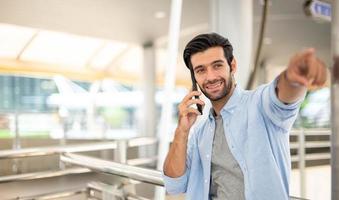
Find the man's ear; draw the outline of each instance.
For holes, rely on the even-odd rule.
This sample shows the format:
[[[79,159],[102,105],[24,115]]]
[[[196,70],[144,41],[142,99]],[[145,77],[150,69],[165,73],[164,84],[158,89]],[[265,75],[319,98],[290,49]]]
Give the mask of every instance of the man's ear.
[[[237,62],[235,58],[233,56],[233,60],[232,60],[230,68],[231,68],[231,74],[234,75],[237,70]]]

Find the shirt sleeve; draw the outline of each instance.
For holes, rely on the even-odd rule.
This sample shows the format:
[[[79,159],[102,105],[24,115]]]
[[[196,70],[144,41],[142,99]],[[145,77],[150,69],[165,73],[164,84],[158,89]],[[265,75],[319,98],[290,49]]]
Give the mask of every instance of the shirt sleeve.
[[[163,171],[163,173],[164,185],[168,193],[174,195],[174,194],[185,193],[187,189],[187,185],[188,179],[190,172],[192,155],[195,144],[194,136],[192,135],[189,139],[189,141],[187,147],[186,166],[186,168],[185,172],[182,176],[173,178],[165,175]]]
[[[278,80],[278,78],[276,78],[276,79],[266,86],[264,87],[262,95],[262,104],[263,110],[265,114],[272,122],[272,123],[281,128],[285,130],[290,130],[298,114],[299,108],[304,99],[305,96],[301,98],[297,101],[293,103],[287,104],[281,102],[277,96],[276,91],[277,84]]]

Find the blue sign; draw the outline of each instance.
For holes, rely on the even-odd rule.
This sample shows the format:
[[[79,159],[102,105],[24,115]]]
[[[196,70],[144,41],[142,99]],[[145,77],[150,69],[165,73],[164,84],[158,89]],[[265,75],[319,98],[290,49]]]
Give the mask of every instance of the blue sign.
[[[310,10],[313,17],[324,19],[324,20],[329,21],[331,20],[332,11],[331,4],[320,1],[315,0],[311,2],[310,9]]]

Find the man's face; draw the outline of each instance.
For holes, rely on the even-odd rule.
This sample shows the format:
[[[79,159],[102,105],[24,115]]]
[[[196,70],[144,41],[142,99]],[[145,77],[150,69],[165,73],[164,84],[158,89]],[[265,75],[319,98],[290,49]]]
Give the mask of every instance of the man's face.
[[[201,52],[191,55],[191,61],[196,79],[199,86],[201,90],[205,95],[207,97],[212,101],[217,101],[227,96],[230,92],[233,84],[233,80],[231,75],[230,68],[224,55],[224,51],[223,51],[222,47],[213,47]]]

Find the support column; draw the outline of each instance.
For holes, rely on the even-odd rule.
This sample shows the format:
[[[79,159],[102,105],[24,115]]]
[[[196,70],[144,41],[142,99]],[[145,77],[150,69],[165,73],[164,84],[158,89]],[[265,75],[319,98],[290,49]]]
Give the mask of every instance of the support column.
[[[234,49],[233,53],[237,61],[238,67],[237,72],[235,75],[237,83],[243,88],[246,87],[247,81],[248,81],[252,66],[251,62],[252,58],[251,52],[252,52],[252,37],[253,11],[253,1],[247,0],[210,0],[210,5],[211,10],[210,15],[210,19],[211,31],[215,32],[229,39]]]
[[[331,140],[331,172],[332,176],[331,181],[331,199],[334,200],[339,199],[339,12],[339,0],[332,0],[332,20],[331,24],[332,40],[331,42],[332,46],[332,53],[334,60],[334,66],[331,70],[331,109],[332,113],[331,118],[332,131]]]
[[[171,0],[171,9],[169,29],[168,46],[168,55],[167,53],[168,60],[167,65],[165,70],[165,74],[164,93],[165,97],[161,107],[162,107],[160,125],[158,132],[159,144],[159,149],[158,156],[157,169],[161,170],[166,156],[169,149],[170,135],[173,135],[173,127],[171,126],[173,123],[172,114],[173,116],[173,108],[172,95],[174,92],[176,76],[176,69],[178,53],[179,38],[181,18],[182,0]],[[158,200],[165,199],[165,191],[163,187],[156,187],[155,198],[153,198]]]
[[[156,117],[156,113],[155,90],[155,70],[156,72],[155,65],[155,51],[154,46],[152,42],[148,42],[143,45],[144,55],[143,75],[142,88],[144,96],[143,95],[144,100],[142,105],[143,115],[144,115],[142,119],[142,131],[141,135],[147,137],[155,137],[155,133],[156,123],[155,121]]]
[[[140,108],[139,120],[140,134],[137,136],[148,137],[156,137],[156,115],[157,115],[156,111],[155,90],[156,86],[155,85],[156,80],[155,79],[156,70],[155,63],[155,48],[152,42],[148,42],[143,45],[144,58],[143,67],[143,73],[142,71],[143,77],[142,84],[143,98],[143,102]],[[138,152],[140,158],[148,157],[156,155],[156,150],[155,146],[140,146]]]

